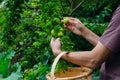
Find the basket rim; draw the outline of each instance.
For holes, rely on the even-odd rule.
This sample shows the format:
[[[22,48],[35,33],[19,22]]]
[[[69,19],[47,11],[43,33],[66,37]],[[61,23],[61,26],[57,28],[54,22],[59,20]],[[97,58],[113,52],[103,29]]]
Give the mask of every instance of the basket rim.
[[[49,76],[46,76],[46,78],[52,78],[48,80],[54,80],[55,79],[55,80],[61,80],[62,78],[61,79],[58,79],[58,78],[56,79],[56,77],[55,77],[55,68],[56,68],[56,66],[60,58],[62,57],[62,55],[67,54],[67,52],[62,52],[55,59],[54,62],[53,61],[52,68],[51,68],[51,71]],[[86,76],[92,72],[92,69],[90,69],[90,68],[86,67],[86,69],[88,69],[89,70],[89,73],[87,73],[83,75],[84,76],[84,75]],[[68,80],[68,78],[67,79],[63,78],[63,80]],[[82,76],[76,76],[76,77],[82,77]],[[75,77],[71,77],[75,79]],[[69,76],[69,79],[71,76]],[[85,68],[84,66],[83,66]],[[49,76],[51,76],[49,77]],[[80,68],[80,67],[79,67]]]
[[[88,72],[81,75],[74,76],[70,77],[62,77],[64,78],[55,77],[55,80],[61,80],[62,78],[62,80],[75,79],[86,77],[92,75],[91,72],[92,74],[92,70],[90,68],[84,67],[71,67],[68,69],[77,69],[75,68],[79,69],[83,68],[89,71],[86,71]],[[52,80],[50,76],[50,71],[46,76],[47,79]]]

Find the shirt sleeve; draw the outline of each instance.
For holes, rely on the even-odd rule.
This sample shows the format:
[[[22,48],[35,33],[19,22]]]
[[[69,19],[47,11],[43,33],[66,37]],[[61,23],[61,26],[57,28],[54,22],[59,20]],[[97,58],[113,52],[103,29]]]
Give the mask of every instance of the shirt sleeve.
[[[118,52],[116,53],[120,52],[120,5],[116,10],[112,18],[108,27],[103,34],[100,39],[100,42],[110,50],[110,51],[114,53]]]

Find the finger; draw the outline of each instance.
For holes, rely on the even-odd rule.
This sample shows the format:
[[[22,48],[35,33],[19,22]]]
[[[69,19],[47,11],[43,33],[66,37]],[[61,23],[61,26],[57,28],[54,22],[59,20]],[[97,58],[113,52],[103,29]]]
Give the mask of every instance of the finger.
[[[66,28],[70,26],[69,24],[64,24],[65,29]]]
[[[52,37],[50,44],[51,46],[54,41],[54,37]]]
[[[71,19],[76,19],[73,17],[68,17]]]
[[[76,22],[76,18],[70,17],[66,17],[68,18],[68,22],[70,23],[67,24],[75,24]],[[65,16],[62,21],[61,19],[62,24],[63,22],[64,24],[64,18],[66,18]],[[66,23],[65,25],[67,25]]]
[[[72,26],[68,24],[64,24],[64,26],[65,28],[70,30],[71,27]]]
[[[60,41],[60,38],[57,39]]]
[[[61,21],[63,24],[64,22],[64,18],[66,17],[63,17]]]
[[[60,41],[60,38],[57,38],[56,41]]]
[[[64,20],[62,18],[61,22],[64,23]]]
[[[69,18],[69,23],[73,25],[74,24],[76,23],[76,20],[70,19]]]
[[[70,17],[69,18],[69,19],[74,20],[76,20],[76,18]]]
[[[64,18],[66,18],[73,20],[76,20],[76,18],[70,17],[63,17],[63,20],[62,18],[61,22],[64,22]]]
[[[69,29],[71,31],[75,30],[74,29],[74,27],[67,27],[67,29]]]

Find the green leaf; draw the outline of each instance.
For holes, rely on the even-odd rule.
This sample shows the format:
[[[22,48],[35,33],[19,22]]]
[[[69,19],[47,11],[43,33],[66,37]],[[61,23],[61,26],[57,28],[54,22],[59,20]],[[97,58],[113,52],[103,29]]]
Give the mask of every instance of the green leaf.
[[[17,69],[15,70],[17,71],[13,71],[10,76],[9,76],[6,78],[4,78],[0,77],[0,80],[22,80],[23,77],[21,73],[21,65],[20,67],[19,63],[14,64],[12,67]]]
[[[7,77],[9,73],[9,70],[10,62],[15,53],[14,51],[10,50],[7,51],[2,53],[1,52],[0,59],[0,73],[2,76],[3,77]]]

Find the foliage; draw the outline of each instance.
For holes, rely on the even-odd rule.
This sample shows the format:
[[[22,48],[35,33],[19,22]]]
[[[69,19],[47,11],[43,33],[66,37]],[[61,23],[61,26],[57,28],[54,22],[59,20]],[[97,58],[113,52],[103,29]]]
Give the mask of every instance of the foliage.
[[[0,80],[22,80],[23,78],[23,76],[21,72],[21,66],[17,63],[12,66],[16,71],[14,71],[6,78],[0,78]]]
[[[91,50],[94,47],[82,38],[78,36],[77,36],[64,28],[62,23],[60,22],[63,17],[70,16],[76,17],[82,21],[85,25],[87,27],[100,36],[101,36],[108,24],[112,15],[112,13],[115,9],[117,4],[119,4],[119,0],[115,0],[117,1],[113,3],[110,3],[114,0],[108,1],[110,0],[105,0],[100,2],[99,0],[92,0],[94,1],[88,0],[75,0],[77,1],[71,0],[57,0],[59,1],[53,0],[0,0],[1,3],[0,8],[0,45],[0,52],[5,52],[11,49],[16,52],[12,55],[15,57],[12,57],[3,61],[5,59],[0,59],[1,64],[6,64],[3,66],[0,65],[0,73],[5,74],[2,72],[6,71],[5,76],[3,77],[8,77],[8,79],[15,80],[10,77],[14,78],[12,77],[16,74],[16,77],[22,77],[21,72],[23,72],[23,79],[26,80],[45,80],[45,76],[50,70],[52,64],[55,57],[52,53],[50,46],[50,39],[53,37],[57,38],[58,37],[62,38],[61,39],[62,46],[61,47],[62,50],[71,51]],[[56,70],[57,72],[61,68],[65,69],[70,66],[74,66],[73,64],[69,63],[63,60],[60,60],[60,61],[57,66]],[[19,64],[15,64],[17,68],[15,72],[9,72],[9,67],[11,67],[15,62],[19,62]],[[2,54],[0,54],[0,57],[2,57]],[[11,54],[7,54],[7,55],[11,56]],[[61,66],[61,65],[65,65],[66,66]],[[10,66],[10,62],[12,63]]]
[[[43,79],[41,80],[45,79],[45,75],[47,74],[46,70],[47,71],[49,67],[42,64],[43,63],[39,63],[35,65],[34,66],[34,67],[30,69],[26,69],[24,72],[24,80],[40,80]],[[44,79],[43,77],[44,75]]]
[[[4,77],[8,76],[9,72],[10,61],[14,55],[16,53],[12,51],[8,51],[8,52],[1,53],[0,58],[0,73],[2,77]]]
[[[11,50],[8,51],[3,53],[1,53],[0,58],[0,80],[17,80],[15,79],[19,80],[22,79],[21,69],[21,65],[20,67],[19,63],[15,63],[14,65],[10,66],[11,64],[11,60],[12,58],[15,54],[15,52]],[[11,71],[10,72],[10,70],[11,70]]]

